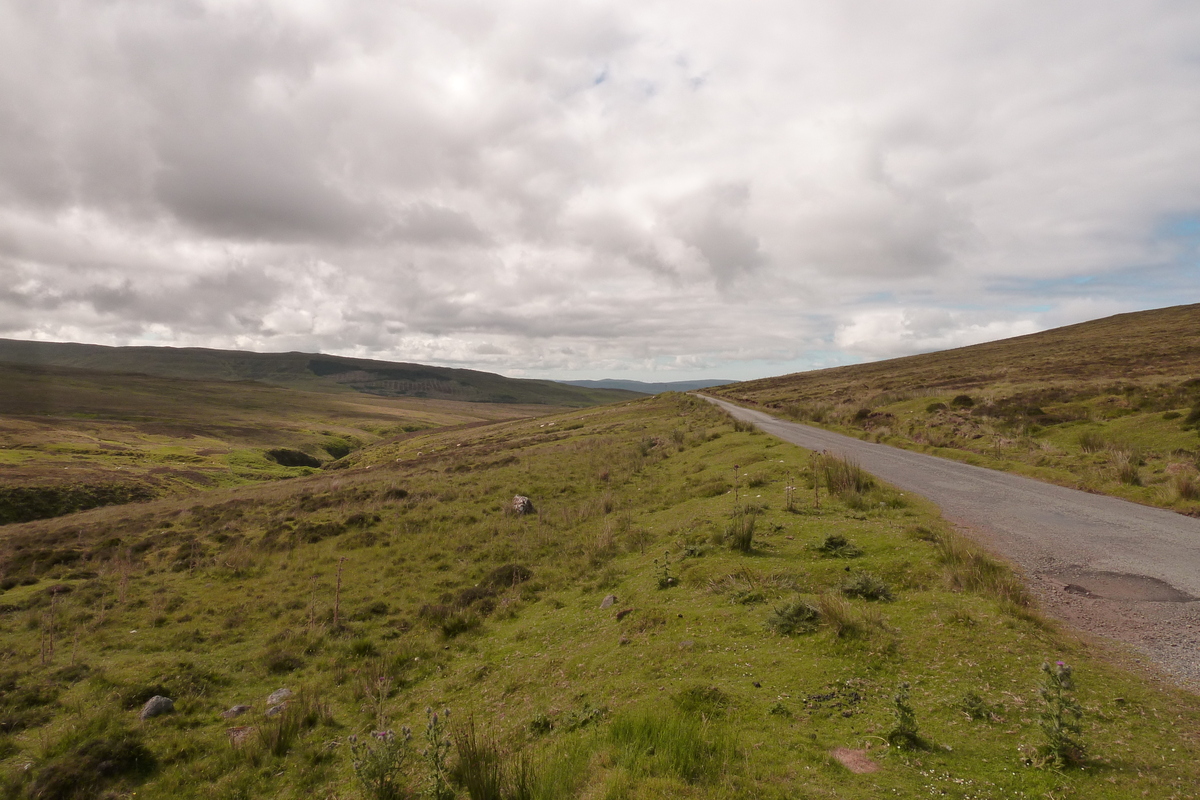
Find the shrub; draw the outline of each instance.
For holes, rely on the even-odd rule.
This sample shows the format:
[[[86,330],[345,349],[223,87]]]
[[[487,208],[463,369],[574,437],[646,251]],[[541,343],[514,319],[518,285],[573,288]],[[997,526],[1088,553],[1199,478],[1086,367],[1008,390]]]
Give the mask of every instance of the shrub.
[[[293,653],[272,648],[263,657],[264,664],[269,674],[285,674],[300,669],[303,665],[303,661],[300,657]]]
[[[947,404],[940,402],[935,402],[929,404],[925,409],[927,413],[934,413],[948,409],[947,408]]]
[[[950,402],[950,406],[956,408],[970,408],[975,405],[975,401],[968,394],[961,394],[954,397]]]
[[[532,576],[532,571],[527,567],[517,564],[506,564],[492,570],[483,581],[483,585],[496,589],[503,589],[516,586],[529,580]]]
[[[889,602],[895,599],[889,585],[868,572],[862,572],[847,581],[841,588],[842,593],[848,597],[858,598],[870,601],[884,601]]]
[[[782,635],[789,635],[795,633],[807,633],[815,630],[820,619],[820,611],[809,603],[802,600],[796,599],[782,606],[776,608],[768,617],[765,623],[767,627]]]

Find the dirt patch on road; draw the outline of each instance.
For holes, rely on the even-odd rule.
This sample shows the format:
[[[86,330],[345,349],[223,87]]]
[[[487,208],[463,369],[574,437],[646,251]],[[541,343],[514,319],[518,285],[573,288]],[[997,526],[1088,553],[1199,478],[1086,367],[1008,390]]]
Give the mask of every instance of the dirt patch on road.
[[[1146,576],[1113,572],[1076,572],[1049,576],[1064,582],[1064,591],[1081,596],[1121,601],[1160,602],[1177,603],[1194,601],[1198,599],[1179,590],[1162,580]]]

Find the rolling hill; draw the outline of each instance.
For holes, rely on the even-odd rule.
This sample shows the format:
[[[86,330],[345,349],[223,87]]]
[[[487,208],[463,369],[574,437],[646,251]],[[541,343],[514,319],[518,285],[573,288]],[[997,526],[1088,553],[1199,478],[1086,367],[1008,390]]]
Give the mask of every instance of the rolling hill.
[[[487,403],[541,404],[562,407],[584,407],[630,399],[638,394],[616,390],[574,387],[552,381],[516,379],[479,371],[294,352],[286,353],[262,353],[195,348],[147,347],[113,347],[87,344],[41,342],[0,339],[0,363],[80,368],[95,371],[214,381],[251,381],[312,391],[353,391],[387,397],[413,397]]]

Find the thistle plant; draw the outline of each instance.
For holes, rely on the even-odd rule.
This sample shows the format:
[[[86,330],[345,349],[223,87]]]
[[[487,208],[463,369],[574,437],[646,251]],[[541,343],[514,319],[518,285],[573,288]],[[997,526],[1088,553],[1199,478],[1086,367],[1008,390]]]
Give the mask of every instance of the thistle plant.
[[[449,779],[448,757],[452,746],[452,741],[447,729],[450,713],[449,708],[445,708],[440,714],[427,706],[426,713],[428,719],[425,733],[426,745],[421,754],[427,764],[428,780],[427,795],[434,800],[451,800],[456,796]]]
[[[909,702],[910,683],[906,682],[901,682],[893,699],[893,710],[895,717],[894,726],[887,736],[888,743],[902,749],[914,749],[922,746],[922,741],[919,736],[915,712]]]
[[[666,550],[662,560],[654,559],[654,565],[662,570],[657,581],[657,585],[659,589],[666,589],[676,585],[676,580],[670,573],[670,565],[669,550]]]
[[[404,764],[409,754],[410,729],[406,726],[398,733],[390,729],[372,731],[362,739],[354,735],[349,736],[349,742],[354,773],[364,792],[365,796],[371,800],[402,800],[409,794],[402,781]]]
[[[1043,705],[1038,722],[1046,742],[1036,749],[1044,764],[1060,768],[1080,763],[1083,757],[1084,749],[1078,738],[1081,731],[1082,708],[1074,697],[1072,667],[1058,660],[1053,667],[1046,661],[1041,666],[1043,677],[1038,693]]]

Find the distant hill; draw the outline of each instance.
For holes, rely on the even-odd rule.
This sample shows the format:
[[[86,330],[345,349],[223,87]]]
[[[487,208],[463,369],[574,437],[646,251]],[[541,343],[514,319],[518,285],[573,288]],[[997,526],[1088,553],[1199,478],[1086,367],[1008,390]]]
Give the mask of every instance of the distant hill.
[[[1012,338],[945,351],[743,382],[716,392],[728,398],[770,405],[804,402],[862,402],[874,395],[891,392],[934,392],[1061,382],[1086,383],[1200,377],[1200,303],[1119,315]]]
[[[736,381],[723,379],[665,382],[645,382],[630,380],[602,379],[596,380],[561,381],[561,383],[573,386],[596,389],[624,390],[653,395],[669,391],[687,392],[735,383]]]
[[[352,391],[381,396],[400,396],[477,402],[551,405],[565,407],[586,407],[636,398],[641,395],[616,389],[573,386],[546,380],[515,379],[480,371],[296,352],[282,353],[260,353],[199,348],[145,347],[115,347],[87,344],[42,342],[0,339],[0,362],[33,365],[81,368],[100,372],[141,374],[162,377],[228,381],[251,381],[313,391]]]

